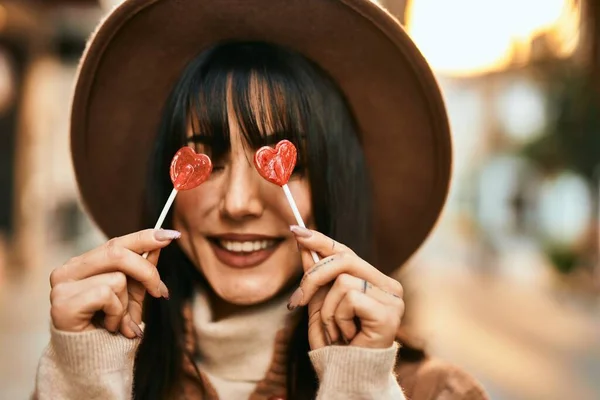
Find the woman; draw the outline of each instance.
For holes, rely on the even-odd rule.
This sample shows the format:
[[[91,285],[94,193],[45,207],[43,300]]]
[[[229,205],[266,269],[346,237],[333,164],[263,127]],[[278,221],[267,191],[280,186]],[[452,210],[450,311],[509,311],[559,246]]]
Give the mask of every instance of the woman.
[[[441,97],[429,70],[396,21],[371,2],[358,0],[247,1],[129,0],[112,13],[90,42],[80,68],[72,112],[72,153],[79,186],[88,211],[111,241],[67,262],[51,273],[51,341],[39,364],[36,398],[161,399],[486,399],[483,389],[463,371],[430,359],[406,342],[400,321],[404,310],[401,284],[387,275],[408,258],[427,236],[442,206],[448,185],[450,154],[448,129]],[[262,179],[252,164],[253,153],[261,146],[274,144],[283,139],[291,140],[299,150],[298,164],[288,184],[308,229],[297,226],[281,188]],[[210,178],[197,188],[179,193],[163,229],[143,229],[154,224],[172,188],[168,172],[173,154],[184,145],[210,156],[214,166]],[[309,251],[321,256],[315,264]]]

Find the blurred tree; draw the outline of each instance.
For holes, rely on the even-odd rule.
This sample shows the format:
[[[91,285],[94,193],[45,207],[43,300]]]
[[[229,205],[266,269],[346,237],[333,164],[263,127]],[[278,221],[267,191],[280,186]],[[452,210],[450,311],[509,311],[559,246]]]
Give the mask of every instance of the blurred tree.
[[[549,120],[545,133],[524,148],[524,154],[532,160],[548,174],[553,174],[561,170],[568,169],[581,175],[588,183],[591,189],[594,219],[592,219],[584,257],[588,259],[591,266],[596,268],[600,260],[599,246],[600,238],[597,225],[600,212],[600,73],[600,4],[597,0],[572,0],[575,4],[582,1],[581,40],[577,56],[566,62],[554,62],[550,68],[545,67],[549,80],[548,112]],[[565,270],[564,263],[560,263],[560,270]]]
[[[570,169],[582,175],[591,184],[596,184],[597,178],[597,169],[600,162],[600,92],[593,89],[597,81],[590,79],[594,74],[587,74],[585,70],[579,67],[570,65],[562,67],[551,72],[551,80],[548,99],[549,115],[549,122],[545,133],[525,147],[525,153],[547,172],[552,174],[563,169]]]
[[[586,52],[588,55],[586,62],[589,66],[588,70],[594,89],[598,92],[600,92],[600,3],[596,0],[573,0],[576,1],[584,1],[582,14],[583,18],[583,30],[585,41]]]

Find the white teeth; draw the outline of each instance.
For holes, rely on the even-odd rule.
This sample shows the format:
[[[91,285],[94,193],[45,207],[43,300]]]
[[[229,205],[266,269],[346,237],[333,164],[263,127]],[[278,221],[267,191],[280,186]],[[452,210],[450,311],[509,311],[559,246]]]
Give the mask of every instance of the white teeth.
[[[231,241],[221,240],[220,245],[227,250],[233,252],[251,252],[260,250],[265,249],[273,245],[276,242],[272,240],[254,241],[246,241],[242,242],[236,241]]]

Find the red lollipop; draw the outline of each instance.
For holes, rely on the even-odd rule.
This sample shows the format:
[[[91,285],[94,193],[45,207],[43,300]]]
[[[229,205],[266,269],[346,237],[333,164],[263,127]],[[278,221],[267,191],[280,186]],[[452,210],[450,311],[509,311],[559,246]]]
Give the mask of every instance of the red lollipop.
[[[191,147],[185,146],[178,150],[172,160],[170,167],[170,177],[174,187],[159,217],[154,229],[159,229],[162,225],[171,206],[179,190],[189,190],[198,186],[208,179],[212,171],[212,164],[210,158],[204,154],[197,154]],[[147,258],[149,252],[145,252],[142,257]]]
[[[259,173],[267,180],[280,186],[286,185],[295,167],[297,156],[297,151],[295,146],[288,140],[283,140],[278,143],[274,149],[267,146],[262,147],[255,153],[254,162]]]
[[[195,188],[205,181],[210,176],[212,169],[212,164],[210,158],[204,154],[198,154],[190,147],[187,146],[180,149],[175,155],[172,160],[170,168],[170,177],[176,190],[187,190]]]
[[[254,161],[256,168],[260,175],[268,181],[282,187],[297,222],[299,226],[305,227],[304,222],[287,184],[291,176],[295,166],[297,158],[297,150],[293,143],[287,140],[283,140],[276,144],[274,149],[268,146],[264,146],[257,150],[254,157]],[[315,263],[319,261],[318,255],[313,251],[310,252]]]

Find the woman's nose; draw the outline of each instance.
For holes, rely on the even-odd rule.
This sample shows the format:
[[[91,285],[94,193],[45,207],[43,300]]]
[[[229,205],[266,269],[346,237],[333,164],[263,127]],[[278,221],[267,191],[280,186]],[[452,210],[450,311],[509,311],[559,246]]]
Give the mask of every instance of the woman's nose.
[[[261,178],[255,170],[253,164],[245,159],[232,164],[229,170],[221,202],[220,210],[223,215],[231,219],[238,220],[260,217],[264,210],[264,204],[260,194]]]

